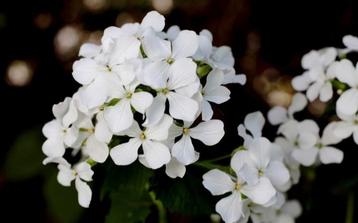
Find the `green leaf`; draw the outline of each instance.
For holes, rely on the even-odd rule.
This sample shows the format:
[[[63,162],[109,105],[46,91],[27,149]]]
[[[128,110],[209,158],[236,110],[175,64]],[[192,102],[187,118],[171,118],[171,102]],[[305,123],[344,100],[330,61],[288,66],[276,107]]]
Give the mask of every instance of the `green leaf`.
[[[152,171],[144,167],[137,162],[129,166],[121,167],[115,166],[112,164],[108,169],[106,178],[101,191],[101,197],[104,198],[107,194],[112,203],[108,214],[106,217],[106,222],[111,223],[124,222],[129,223],[144,222],[149,214],[152,203],[148,190],[149,180],[153,173]]]
[[[212,197],[205,189],[202,184],[201,177],[197,177],[190,175],[188,172],[183,179],[170,179],[165,182],[160,182],[154,189],[157,195],[157,198],[161,200],[165,207],[169,209],[173,213],[177,213],[185,215],[195,216],[208,215],[214,212],[213,207],[215,207],[215,203],[213,202]]]
[[[18,137],[8,153],[5,164],[5,173],[8,179],[15,181],[20,180],[24,180],[35,176],[41,173],[43,167],[42,162],[44,156],[41,149],[43,141],[44,140],[41,133],[40,129],[34,129],[23,133],[23,134]]]
[[[84,209],[79,206],[77,199],[78,195],[73,184],[71,187],[65,187],[61,185],[57,182],[56,174],[54,174],[46,180],[44,187],[44,193],[47,205],[49,211],[56,220],[55,222],[66,223],[73,223],[78,222],[84,210]]]

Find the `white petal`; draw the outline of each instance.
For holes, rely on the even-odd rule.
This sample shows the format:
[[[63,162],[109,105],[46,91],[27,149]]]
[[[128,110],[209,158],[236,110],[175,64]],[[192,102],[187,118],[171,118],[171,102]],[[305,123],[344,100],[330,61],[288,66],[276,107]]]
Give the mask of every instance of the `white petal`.
[[[324,128],[323,133],[321,138],[321,142],[323,145],[327,145],[336,144],[342,141],[343,138],[336,135],[335,131],[338,126],[338,122],[331,122]],[[349,133],[348,136],[352,134],[350,133]]]
[[[103,104],[106,100],[108,96],[108,84],[105,80],[104,78],[96,78],[94,82],[84,88],[83,89],[83,90],[79,92],[79,97],[82,103],[89,109],[91,109],[99,106]]]
[[[143,84],[147,85],[155,89],[161,89],[166,87],[168,76],[169,64],[164,61],[155,61],[145,65],[144,69],[143,80]]]
[[[210,91],[215,89],[221,85],[224,77],[224,75],[222,71],[218,69],[213,69],[208,75],[206,79],[206,83],[204,89],[203,87],[203,91]]]
[[[284,165],[282,162],[276,161],[271,161],[265,172],[265,174],[270,180],[273,185],[278,187],[283,185],[287,183],[290,179],[289,171],[288,170]]]
[[[138,57],[140,53],[140,46],[141,44],[139,40],[133,36],[121,36],[121,38],[116,39],[114,43],[114,47],[110,58],[110,62],[109,62],[111,66],[119,64],[123,62],[127,59],[129,59],[138,58]]]
[[[299,132],[306,133],[310,133],[316,136],[320,135],[319,134],[320,129],[318,125],[314,120],[306,119],[299,123],[298,129],[299,127]]]
[[[240,172],[244,165],[247,164],[250,166],[254,166],[253,160],[252,159],[248,151],[246,150],[241,150],[237,152],[232,156],[230,164],[231,168],[235,171],[236,175],[240,176]]]
[[[292,115],[293,114],[296,112],[303,110],[306,106],[307,104],[307,100],[305,96],[301,93],[296,93],[292,98],[291,104],[289,108],[288,109],[288,113]]]
[[[201,108],[202,112],[201,116],[202,114],[202,119],[203,121],[207,121],[211,119],[213,115],[213,111],[211,106],[209,102],[205,100],[203,100],[202,102],[202,106]]]
[[[97,45],[90,43],[84,43],[80,48],[79,52],[79,56],[90,58],[92,58],[96,56],[100,53],[101,47]]]
[[[335,135],[340,138],[344,139],[349,137],[350,136],[351,136],[355,129],[355,125],[354,127],[353,123],[342,121],[338,122],[337,123],[333,130]]]
[[[295,218],[299,217],[300,216],[302,212],[302,208],[300,204],[297,200],[290,200],[285,203],[282,208],[282,212],[287,214]]]
[[[153,60],[167,59],[170,56],[171,52],[171,46],[169,41],[165,40],[164,40],[160,38],[154,34],[150,34],[152,35],[147,35],[144,37],[142,42],[143,50],[148,57],[149,58]]]
[[[319,155],[320,159],[323,164],[340,163],[343,161],[343,157],[344,155],[342,151],[337,149],[333,147],[325,147],[321,149],[320,148]]]
[[[117,105],[111,106],[107,108],[104,112],[104,117],[109,127],[113,133],[117,133],[124,130],[128,128],[132,125],[133,121],[133,114],[131,109],[130,102],[126,99],[121,99],[121,101],[119,101]]]
[[[102,163],[106,160],[109,154],[109,149],[106,143],[100,141],[96,139],[97,138],[93,135],[87,139],[86,144],[84,148],[84,152],[90,156],[90,158],[97,162]]]
[[[58,167],[59,171],[57,175],[57,180],[61,185],[66,186],[70,186],[72,181],[76,178],[74,174],[73,173],[72,169],[70,167],[59,164]]]
[[[261,205],[263,205],[269,201],[276,195],[276,191],[270,182],[270,180],[265,177],[261,177],[259,181],[256,185],[252,186],[247,185],[243,186],[241,190],[243,194],[244,194],[248,197],[255,203]]]
[[[318,149],[314,148],[310,148],[312,149],[297,149],[292,152],[292,156],[296,161],[305,166],[309,166],[313,165],[316,160],[318,152]]]
[[[47,139],[42,146],[42,150],[45,155],[49,157],[61,157],[63,156],[65,152],[65,148],[63,143],[64,142],[60,140],[55,138],[49,138],[51,139]]]
[[[133,94],[131,98],[131,104],[136,111],[143,114],[147,108],[151,105],[153,101],[153,97],[150,93],[144,92],[137,92]]]
[[[138,155],[138,150],[141,144],[141,141],[136,138],[132,138],[126,143],[120,144],[112,148],[110,152],[110,155],[112,159],[116,165],[128,165],[132,163],[137,159]]]
[[[97,139],[103,142],[108,143],[109,143],[112,138],[113,133],[110,130],[107,123],[104,118],[103,115],[103,113],[102,113],[97,116],[97,122],[95,127],[95,131],[94,133]]]
[[[337,101],[336,108],[337,110],[345,115],[352,115],[356,113],[358,109],[358,90],[355,88],[351,88],[343,93],[339,98]]]
[[[311,80],[307,74],[308,73],[304,73],[304,74],[297,76],[293,78],[291,83],[292,83],[293,88],[297,91],[302,91],[306,90],[309,86],[311,82]]]
[[[232,180],[230,176],[224,172],[217,169],[213,169],[203,175],[203,184],[205,188],[211,192],[211,194],[216,195],[221,195],[234,190],[235,186],[235,184]]]
[[[195,151],[195,150],[190,137],[186,135],[182,135],[184,136],[177,142],[176,142],[172,148],[172,156],[176,158],[177,160],[185,165],[187,165],[191,164],[195,162],[199,159],[199,153]]]
[[[65,115],[63,117],[62,122],[64,127],[67,127],[74,123],[77,119],[78,118],[78,114],[76,106],[74,101],[73,99],[70,103],[69,108]]]
[[[289,120],[285,122],[278,128],[278,133],[280,133],[285,136],[285,137],[291,141],[295,141],[298,134],[298,129],[299,123],[295,120]]]
[[[320,82],[316,82],[310,86],[307,90],[306,94],[308,99],[310,100],[308,101],[314,101],[319,96],[321,88],[323,83]]]
[[[358,50],[358,38],[354,36],[350,35],[347,35],[343,37],[343,42],[346,47],[353,50]]]
[[[297,140],[298,144],[298,145],[300,148],[309,149],[314,146],[317,142],[318,138],[318,136],[313,134],[309,132],[300,132]]]
[[[154,30],[158,32],[162,31],[165,25],[165,20],[164,16],[160,14],[156,11],[151,11],[146,14],[146,15],[143,19],[141,23],[142,26],[146,28],[150,27],[154,29]]]
[[[210,121],[202,122],[195,127],[190,129],[189,131],[191,131],[189,133],[191,137],[201,141],[202,142],[206,145],[210,146],[216,144],[221,140],[225,133],[224,130],[224,125],[222,121],[220,120],[208,120]]]
[[[253,155],[251,156],[254,161],[256,161],[257,168],[266,168],[268,164],[270,161],[270,149],[272,145],[270,141],[268,139],[262,137],[258,138],[254,138],[254,140],[249,144],[248,149],[249,153]]]
[[[148,139],[150,139],[160,141],[166,140],[168,136],[169,129],[171,126],[173,122],[173,119],[168,115],[164,115],[163,117],[157,125],[151,126],[146,129],[146,135]]]
[[[261,112],[257,111],[258,112],[249,113],[251,114],[246,115],[244,122],[245,127],[249,130],[254,137],[260,137],[262,134],[262,130],[265,123],[265,119]]]
[[[169,27],[167,31],[167,38],[171,41],[172,41],[176,38],[180,31],[180,28],[176,25],[172,25],[174,26]]]
[[[78,178],[76,178],[75,182],[75,186],[78,193],[78,200],[79,204],[83,207],[88,208],[92,197],[92,192],[90,188],[86,183],[82,181]]]
[[[53,113],[56,118],[56,119],[61,120],[68,110],[70,104],[72,100],[70,97],[66,97],[63,101],[57,104],[53,105],[52,110]]]
[[[187,86],[188,85],[196,81],[197,77],[196,72],[196,68],[197,66],[191,59],[187,58],[182,58],[178,60],[177,60],[170,66],[169,73],[168,88],[172,90]]]
[[[194,121],[197,112],[199,107],[198,103],[194,100],[188,97],[173,92],[169,92],[167,96],[168,97],[169,105],[169,112],[172,117],[173,115],[173,118],[182,120],[187,121]]]
[[[184,30],[179,33],[177,37],[172,43],[173,53],[172,52],[173,58],[180,58],[192,56],[197,50],[199,45],[198,41],[198,37],[196,33],[192,31],[186,30]]]
[[[165,164],[169,163],[171,159],[171,156],[169,150],[165,145],[161,143],[148,140],[147,140],[143,142],[143,146],[144,157],[149,167],[153,169],[157,169],[164,165]]]
[[[358,132],[356,129],[353,133],[353,138],[354,142],[358,145]]]
[[[246,83],[247,79],[245,74],[241,74],[229,73],[230,74],[226,74],[225,73],[224,78],[222,82],[223,85],[230,84],[239,84],[244,85]]]
[[[78,129],[73,126],[71,128],[67,129],[65,135],[64,133],[64,137],[63,141],[66,146],[71,147],[73,146],[76,141],[77,141],[79,137],[79,133]]]
[[[75,170],[80,178],[85,181],[92,181],[92,177],[94,173],[91,169],[91,165],[86,162],[82,162],[75,166]]]
[[[229,89],[223,86],[220,86],[214,89],[209,91],[205,91],[204,94],[204,98],[209,101],[213,102],[217,104],[220,104],[225,102],[229,100],[230,98],[230,93],[231,93]]]
[[[220,69],[232,69],[234,65],[235,60],[232,54],[231,48],[227,46],[222,46],[215,49],[212,55],[212,58],[214,62],[214,67],[216,67]]]
[[[183,178],[185,174],[186,170],[186,169],[185,165],[184,165],[178,161],[174,158],[172,158],[170,162],[167,164],[166,165],[165,173],[170,177],[173,178],[180,177],[178,178]]]
[[[303,68],[308,69],[312,68],[313,67],[321,65],[318,51],[314,50],[312,50],[306,54],[302,57],[301,63]]]
[[[330,82],[326,82],[322,87],[320,90],[320,101],[325,102],[329,101],[332,97],[333,95],[333,91],[332,84]]]
[[[153,100],[152,104],[151,105],[146,111],[146,120],[144,124],[146,126],[151,126],[157,124],[162,118],[164,114],[165,109],[166,97],[162,94],[158,94]]]
[[[282,123],[286,121],[287,119],[287,109],[283,107],[279,106],[274,106],[276,107],[271,108],[268,113],[267,117],[269,122],[273,125],[277,125]]]
[[[337,63],[337,64],[335,67],[335,71],[337,72],[336,76],[338,80],[347,84],[352,87],[356,87],[358,84],[358,79],[357,72],[353,64],[350,60],[344,59]]]
[[[239,221],[242,216],[243,203],[241,199],[241,194],[238,192],[232,192],[234,193],[229,196],[221,199],[216,205],[216,212],[218,212],[222,218],[224,222],[229,223],[233,223]]]
[[[73,76],[76,81],[81,84],[86,85],[90,84],[98,74],[101,74],[100,70],[102,69],[100,65],[98,65],[96,61],[92,59],[87,58],[83,58],[79,60],[74,62],[73,67]]]
[[[63,129],[59,121],[57,120],[52,120],[44,125],[42,129],[42,132],[46,138],[61,138],[61,137],[63,133]]]

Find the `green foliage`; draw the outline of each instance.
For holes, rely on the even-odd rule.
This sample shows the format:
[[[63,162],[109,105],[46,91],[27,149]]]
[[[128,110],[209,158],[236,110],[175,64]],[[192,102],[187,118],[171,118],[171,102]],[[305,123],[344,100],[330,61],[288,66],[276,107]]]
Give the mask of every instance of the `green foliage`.
[[[213,198],[211,197],[202,185],[202,178],[192,175],[188,171],[183,179],[169,179],[168,176],[166,182],[160,182],[157,187],[154,188],[158,199],[161,200],[165,207],[168,208],[170,212],[174,213],[178,213],[184,215],[188,215],[197,216],[208,215],[214,212],[213,208],[216,204],[209,198]]]
[[[6,176],[10,180],[16,181],[21,180],[25,180],[35,176],[39,174],[43,168],[42,161],[44,158],[41,148],[44,140],[41,133],[40,129],[33,129],[25,132],[17,138],[11,149],[9,150],[4,167]]]
[[[52,216],[54,218],[60,223],[73,223],[78,222],[84,209],[79,206],[77,199],[77,192],[73,184],[71,187],[65,187],[59,184],[56,178],[56,174],[51,175],[53,176],[47,178],[44,187],[44,193],[47,204],[48,209]]]
[[[112,223],[122,222],[131,223],[144,222],[150,212],[150,209],[153,204],[149,195],[149,180],[153,173],[152,171],[144,167],[138,163],[136,163],[129,166],[119,167],[112,164],[107,168],[107,175],[101,191],[101,195],[102,199],[108,196],[111,201],[111,206],[108,214],[106,217],[106,223]]]

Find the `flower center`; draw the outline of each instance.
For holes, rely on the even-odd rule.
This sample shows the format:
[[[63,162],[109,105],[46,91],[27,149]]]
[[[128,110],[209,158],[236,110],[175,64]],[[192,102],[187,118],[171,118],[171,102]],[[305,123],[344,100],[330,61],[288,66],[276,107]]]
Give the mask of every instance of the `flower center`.
[[[188,128],[183,128],[183,135],[189,135],[190,129]]]
[[[258,170],[258,174],[261,178],[264,174],[264,171],[261,169]]]
[[[172,58],[168,58],[167,61],[168,64],[170,64],[174,63],[175,60]]]
[[[236,183],[235,186],[235,190],[239,191],[241,188],[241,184],[240,183]]]
[[[141,132],[140,136],[139,137],[142,141],[146,139],[146,137],[145,132]]]
[[[164,88],[160,90],[159,91],[159,92],[165,95],[167,95],[169,93],[169,89],[168,88]]]
[[[131,98],[133,94],[134,93],[128,92],[126,92],[125,96],[127,99],[131,99]]]

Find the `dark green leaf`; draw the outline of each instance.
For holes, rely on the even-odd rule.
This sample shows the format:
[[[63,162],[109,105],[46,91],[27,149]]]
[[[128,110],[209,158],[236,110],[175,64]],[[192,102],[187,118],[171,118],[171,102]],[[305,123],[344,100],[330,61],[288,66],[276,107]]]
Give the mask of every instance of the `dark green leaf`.
[[[73,223],[78,222],[79,219],[84,210],[83,208],[79,206],[77,199],[77,192],[73,184],[71,187],[65,187],[59,184],[56,178],[56,174],[52,175],[54,176],[48,178],[44,186],[44,192],[45,198],[47,202],[47,206],[54,219],[58,220],[55,222],[66,223]]]
[[[137,163],[128,166],[122,167],[111,165],[108,169],[108,173],[107,175],[101,191],[101,197],[104,198],[107,194],[111,201],[111,205],[110,210],[106,218],[106,223],[111,223],[124,222],[129,223],[144,222],[150,212],[150,207],[152,206],[152,202],[149,196],[148,186],[149,184],[149,179],[152,175],[152,171]]]
[[[5,164],[5,173],[8,179],[13,180],[22,180],[30,178],[35,176],[40,173],[43,167],[42,162],[44,156],[41,149],[42,145],[44,139],[43,138],[40,130],[36,129],[25,132],[19,136],[10,150],[7,156]]]
[[[212,197],[204,188],[201,181],[201,177],[196,177],[186,174],[184,178],[180,179],[168,180],[168,182],[160,182],[157,187],[154,188],[157,195],[157,198],[161,200],[166,208],[167,208],[173,213],[177,213],[185,215],[191,215],[195,216],[204,215],[208,215],[214,212],[213,208],[215,205],[211,199]]]

